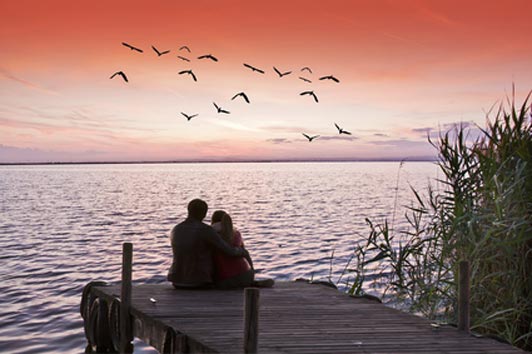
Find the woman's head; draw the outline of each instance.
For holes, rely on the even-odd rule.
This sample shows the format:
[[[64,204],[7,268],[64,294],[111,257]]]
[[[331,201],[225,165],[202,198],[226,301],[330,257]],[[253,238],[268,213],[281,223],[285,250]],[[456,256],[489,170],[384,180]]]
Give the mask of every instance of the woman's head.
[[[221,230],[220,232],[222,237],[227,243],[231,244],[233,240],[234,231],[233,226],[232,219],[229,214],[225,213],[224,213],[221,219]]]
[[[224,240],[230,244],[232,243],[233,239],[233,232],[234,234],[232,219],[229,214],[222,210],[216,210],[211,217],[211,225],[217,224],[215,228],[221,235]]]
[[[215,211],[214,211],[211,217],[211,224],[218,223],[216,222],[221,222],[222,220],[223,215],[227,214],[222,210],[217,210]]]

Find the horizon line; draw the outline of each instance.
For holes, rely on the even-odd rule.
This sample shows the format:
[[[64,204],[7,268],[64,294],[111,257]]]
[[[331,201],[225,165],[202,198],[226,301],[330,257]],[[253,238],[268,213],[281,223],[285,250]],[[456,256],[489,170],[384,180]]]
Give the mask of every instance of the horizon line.
[[[283,163],[306,162],[406,162],[436,162],[438,159],[434,157],[416,157],[410,158],[406,158],[371,158],[365,159],[361,158],[353,159],[258,159],[226,160],[212,159],[190,160],[152,160],[118,161],[59,161],[37,162],[0,162],[0,166],[55,165],[98,165],[131,164],[184,164],[191,163],[195,164],[208,163]]]

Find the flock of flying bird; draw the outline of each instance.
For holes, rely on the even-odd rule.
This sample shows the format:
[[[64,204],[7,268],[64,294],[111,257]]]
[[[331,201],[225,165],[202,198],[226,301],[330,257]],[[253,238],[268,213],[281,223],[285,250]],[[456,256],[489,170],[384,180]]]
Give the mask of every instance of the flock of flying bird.
[[[179,75],[190,75],[193,81],[197,82],[198,78],[190,68],[189,70],[183,70],[178,72]],[[311,96],[316,103],[319,102],[318,98],[313,90],[308,90],[300,93],[301,96]],[[110,76],[110,80],[119,75],[126,83],[129,82],[127,75],[122,71],[117,71]],[[261,74],[265,74],[265,71],[244,62],[243,66],[254,72]],[[199,60],[207,59],[217,63],[219,59],[211,54],[207,54],[196,57]],[[243,92],[239,92],[232,97],[231,100],[241,97],[246,103],[250,103],[249,97]],[[151,47],[158,57],[171,53],[170,50],[161,51],[152,45]],[[218,114],[231,114],[228,110],[224,109],[214,102],[213,103]],[[292,71],[288,71],[282,72],[274,66],[273,69],[277,75],[281,78],[292,73]],[[133,51],[142,53],[145,52],[141,49],[124,42],[121,44]],[[340,82],[335,76],[331,75],[319,77],[319,80],[330,80],[336,83]],[[342,128],[335,123],[334,124],[337,129],[339,134],[351,135],[352,133]],[[183,112],[180,113],[189,121],[199,115],[195,114],[190,115]],[[301,134],[311,142],[320,136],[318,135],[311,136],[305,133]],[[191,54],[191,49],[185,45],[179,48],[180,53],[185,51]],[[305,71],[311,74],[314,72],[308,67],[304,67],[300,69],[301,73]],[[190,62],[190,59],[182,55],[178,55],[177,58],[186,62]],[[302,76],[298,76],[299,79],[307,83],[312,83],[311,80]]]

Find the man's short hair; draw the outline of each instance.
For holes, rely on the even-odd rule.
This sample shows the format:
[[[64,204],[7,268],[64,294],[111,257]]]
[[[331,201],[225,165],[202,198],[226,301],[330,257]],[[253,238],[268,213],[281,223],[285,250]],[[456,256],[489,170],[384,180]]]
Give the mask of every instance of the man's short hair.
[[[206,215],[208,208],[208,206],[206,202],[200,199],[194,199],[188,203],[188,213],[189,217],[191,217],[197,220],[202,221]]]

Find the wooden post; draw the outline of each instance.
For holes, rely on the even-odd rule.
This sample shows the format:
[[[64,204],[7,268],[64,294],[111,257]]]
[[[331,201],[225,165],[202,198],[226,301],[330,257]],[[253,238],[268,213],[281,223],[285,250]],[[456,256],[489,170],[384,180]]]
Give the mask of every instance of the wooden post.
[[[458,309],[458,330],[463,332],[469,333],[470,323],[470,282],[469,261],[461,261],[459,264],[459,286]]]
[[[259,295],[260,293],[258,288],[245,288],[244,293],[245,298],[244,309],[244,353],[257,353],[258,343],[258,328],[259,306]]]
[[[133,340],[132,335],[132,326],[130,313],[132,281],[132,255],[133,247],[131,243],[123,243],[122,277],[121,290],[120,319],[120,353],[133,353],[133,346],[131,342]]]

